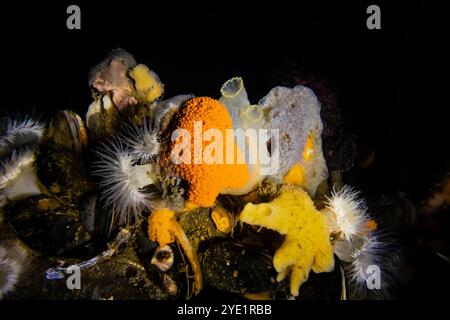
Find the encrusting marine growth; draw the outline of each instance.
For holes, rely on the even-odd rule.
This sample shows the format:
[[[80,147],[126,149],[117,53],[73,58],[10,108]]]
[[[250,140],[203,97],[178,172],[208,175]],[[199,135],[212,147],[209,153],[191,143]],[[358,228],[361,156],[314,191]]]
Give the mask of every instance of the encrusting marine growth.
[[[277,280],[282,281],[291,270],[290,292],[296,297],[299,293],[299,288],[307,279],[311,269],[316,273],[332,271],[334,267],[333,247],[331,245],[326,221],[320,212],[316,209],[312,200],[307,193],[300,188],[292,186],[283,186],[280,195],[269,203],[256,204],[248,203],[240,214],[240,220],[249,224],[267,228],[276,231],[285,236],[284,242],[276,252],[272,262],[278,274]]]
[[[239,148],[234,144],[234,158],[232,163],[226,163],[227,146],[225,142],[220,146],[216,147],[213,151],[209,150],[209,146],[213,145],[216,141],[211,142],[205,146],[204,150],[196,148],[196,144],[204,139],[203,135],[207,130],[212,129],[219,130],[225,140],[227,129],[232,129],[232,122],[226,107],[216,100],[208,97],[199,97],[190,99],[186,101],[184,106],[177,115],[178,119],[177,125],[177,129],[186,130],[188,136],[180,135],[173,141],[165,160],[170,164],[174,154],[181,157],[182,161],[174,165],[174,171],[189,183],[189,200],[204,207],[208,207],[213,205],[216,198],[223,190],[242,187],[247,181],[248,177],[248,169],[246,163],[237,163]],[[201,137],[196,137],[194,130],[195,121],[201,124]],[[209,155],[213,158],[218,158],[218,162],[207,163],[203,160],[205,154]],[[188,147],[180,150],[178,148],[184,145],[186,142]],[[185,141],[185,139],[190,139],[190,141]],[[220,154],[213,154],[216,152]],[[198,164],[196,160],[199,159]]]

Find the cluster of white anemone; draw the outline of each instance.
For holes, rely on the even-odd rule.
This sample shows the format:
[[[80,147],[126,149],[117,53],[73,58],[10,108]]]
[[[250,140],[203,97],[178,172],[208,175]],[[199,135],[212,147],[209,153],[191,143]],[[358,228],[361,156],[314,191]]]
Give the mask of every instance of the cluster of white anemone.
[[[93,175],[99,179],[98,185],[101,190],[101,196],[105,207],[109,207],[112,213],[113,219],[119,225],[126,225],[140,218],[144,210],[148,210],[153,207],[155,198],[153,194],[149,192],[147,186],[156,184],[155,172],[156,166],[155,162],[160,151],[160,144],[159,131],[151,123],[144,120],[142,125],[138,125],[134,123],[128,125],[123,132],[112,139],[104,143],[97,151],[97,159],[93,166]]]
[[[34,150],[35,145],[41,141],[45,128],[45,124],[29,116],[22,118],[11,118],[5,117],[1,119],[0,132],[0,209],[9,202],[16,201],[34,195],[41,193],[37,176],[35,172],[34,163],[35,159]],[[0,299],[8,295],[13,292],[19,282],[25,263],[26,254],[23,248],[17,243],[13,243],[7,244],[5,241],[0,247]]]
[[[348,280],[354,294],[358,296],[365,296],[369,294],[367,282],[371,281],[371,275],[370,268],[376,267],[384,278],[381,283],[382,287],[375,294],[385,294],[389,288],[392,279],[388,276],[391,272],[392,263],[389,259],[390,249],[391,243],[385,234],[379,231],[373,231],[369,230],[368,225],[370,219],[367,206],[364,200],[360,197],[360,193],[348,186],[344,186],[340,191],[333,190],[330,197],[327,197],[326,208],[322,211],[326,217],[329,225],[330,233],[335,234],[334,252],[341,261],[345,262],[345,268]]]

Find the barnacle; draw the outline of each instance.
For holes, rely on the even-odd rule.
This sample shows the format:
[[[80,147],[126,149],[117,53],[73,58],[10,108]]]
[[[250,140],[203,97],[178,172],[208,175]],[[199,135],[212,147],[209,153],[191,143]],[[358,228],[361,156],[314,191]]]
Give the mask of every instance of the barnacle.
[[[331,271],[334,266],[333,249],[329,239],[329,235],[326,220],[315,207],[313,202],[306,192],[299,188],[292,186],[283,186],[280,195],[269,203],[254,204],[248,203],[240,214],[240,220],[246,223],[263,227],[276,231],[285,236],[284,242],[274,255],[273,262],[275,268],[278,273],[277,280],[281,281],[285,278],[291,267],[291,275],[290,290],[292,295],[297,296],[299,292],[299,288],[307,279],[311,268],[315,273]]]
[[[169,245],[165,245],[165,246],[157,248],[151,260],[151,264],[154,265],[162,271],[164,272],[170,269],[172,266],[174,262],[174,254],[172,250]]]
[[[96,98],[89,106],[88,110],[86,114],[86,124],[90,131],[90,136],[93,141],[98,140],[109,137],[113,135],[117,129],[119,122],[119,114],[118,110],[113,103],[108,93],[104,95]]]
[[[163,247],[177,240],[180,245],[183,249],[189,261],[194,274],[194,291],[197,295],[202,288],[202,275],[200,265],[198,261],[196,250],[192,246],[188,238],[180,225],[176,220],[174,211],[164,208],[159,208],[152,211],[152,213],[149,218],[148,233],[150,240],[158,242],[159,246]]]
[[[165,159],[166,162],[173,161],[176,173],[189,182],[189,200],[205,207],[212,206],[218,194],[225,190],[242,187],[248,181],[248,169],[245,163],[238,163],[239,149],[235,144],[233,149],[226,143],[220,143],[216,138],[202,150],[201,145],[198,149],[198,143],[203,139],[205,132],[209,132],[213,129],[220,134],[223,140],[226,135],[226,129],[232,129],[231,118],[225,107],[216,100],[208,97],[201,97],[188,100],[178,114],[177,132],[179,135],[172,136],[173,140]],[[225,156],[232,152],[234,157],[232,162],[225,161]],[[201,130],[197,129],[200,125]]]

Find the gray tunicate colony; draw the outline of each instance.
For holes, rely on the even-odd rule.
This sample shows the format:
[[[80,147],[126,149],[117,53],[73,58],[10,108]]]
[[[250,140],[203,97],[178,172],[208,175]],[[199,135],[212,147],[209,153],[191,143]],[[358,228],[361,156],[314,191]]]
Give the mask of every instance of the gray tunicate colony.
[[[309,194],[314,196],[318,185],[329,176],[322,150],[322,144],[321,135],[323,126],[320,115],[320,105],[313,91],[307,87],[297,86],[291,89],[286,87],[279,86],[272,89],[259,103],[266,115],[268,121],[266,127],[268,129],[279,129],[279,142],[275,141],[271,141],[279,150],[280,160],[278,173],[273,176],[278,180],[282,179],[296,163],[300,163],[304,170],[305,176],[305,183],[304,187]],[[303,158],[303,154],[307,140],[309,136],[313,139],[313,151],[312,158],[308,160]]]

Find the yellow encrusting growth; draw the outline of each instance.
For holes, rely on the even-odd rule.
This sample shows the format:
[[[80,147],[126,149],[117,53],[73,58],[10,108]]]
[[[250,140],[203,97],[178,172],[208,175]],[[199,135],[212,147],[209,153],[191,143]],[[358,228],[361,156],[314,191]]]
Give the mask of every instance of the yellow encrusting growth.
[[[230,218],[224,208],[220,207],[215,207],[211,214],[211,217],[216,227],[220,232],[227,233],[231,231],[232,223]]]
[[[154,101],[160,97],[163,93],[164,87],[159,78],[157,74],[152,71],[145,65],[139,64],[130,71],[130,77],[134,80],[137,98],[141,103],[150,103]]]
[[[302,166],[298,163],[296,163],[284,177],[284,183],[289,184],[300,186],[302,186],[305,180],[304,170]]]
[[[188,238],[175,217],[175,213],[169,209],[163,208],[155,209],[149,217],[148,232],[149,239],[158,243],[160,247],[170,244],[177,240],[184,251],[189,261],[194,273],[194,291],[197,295],[202,288],[202,274],[200,265],[197,257],[197,253],[190,243]]]
[[[231,148],[227,145],[226,141],[222,143],[222,148],[214,151],[222,155],[219,160],[211,163],[204,161],[203,149],[198,150],[195,146],[199,143],[194,141],[196,134],[195,129],[197,124],[201,123],[201,136],[206,131],[212,129],[221,133],[223,140],[226,140],[226,129],[232,129],[232,120],[225,106],[218,101],[208,97],[197,97],[187,100],[184,106],[177,115],[178,119],[177,128],[190,133],[190,149],[187,150],[189,154],[185,161],[174,165],[175,171],[178,174],[189,183],[189,190],[188,194],[189,200],[203,207],[209,207],[213,205],[217,197],[222,191],[241,187],[245,185],[249,178],[248,168],[246,164],[238,162],[239,150],[236,144]],[[173,141],[163,161],[171,161],[172,153],[176,153],[178,145],[184,143],[182,135]],[[231,163],[227,163],[227,153],[229,149],[233,150],[233,157]],[[205,148],[205,151],[209,145],[207,142]]]
[[[299,288],[307,279],[311,269],[316,273],[333,271],[334,265],[333,248],[330,241],[327,225],[325,219],[320,212],[316,209],[312,200],[307,193],[300,188],[289,185],[282,187],[280,194],[277,198],[268,203],[255,204],[249,203],[245,206],[240,216],[240,220],[246,223],[263,227],[276,231],[286,236],[284,242],[276,252],[273,259],[274,267],[278,273],[277,281],[282,281],[291,270],[290,292],[296,297],[299,293]]]

